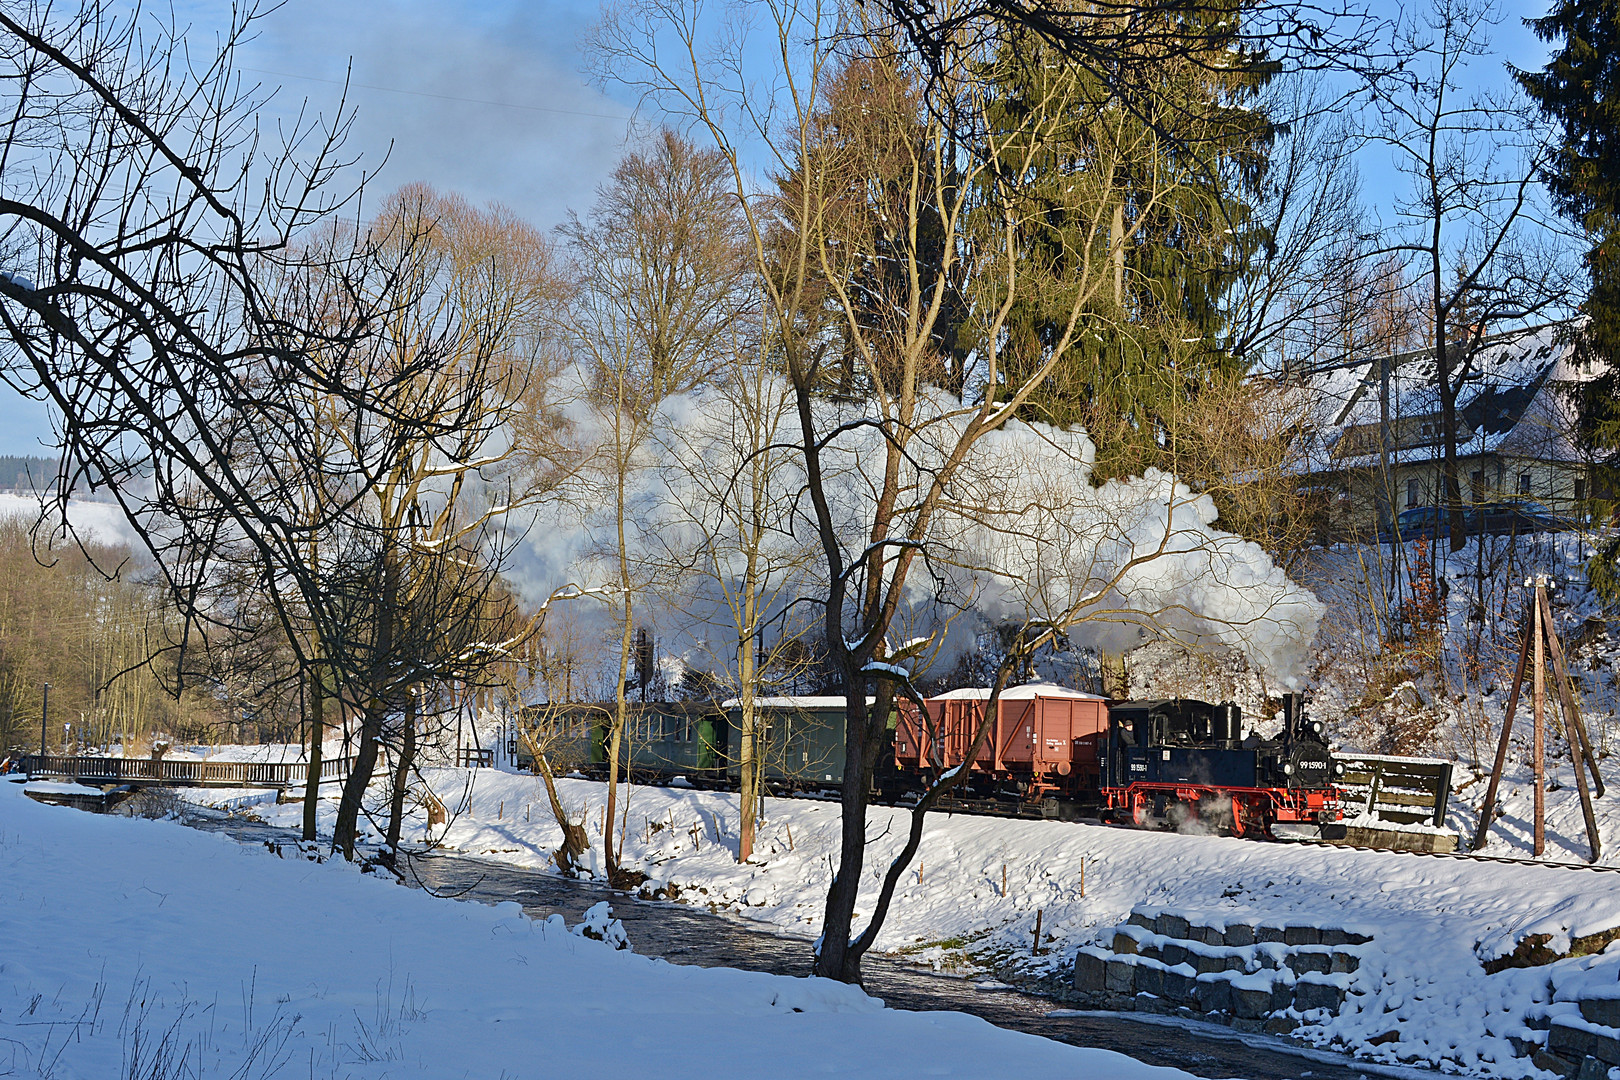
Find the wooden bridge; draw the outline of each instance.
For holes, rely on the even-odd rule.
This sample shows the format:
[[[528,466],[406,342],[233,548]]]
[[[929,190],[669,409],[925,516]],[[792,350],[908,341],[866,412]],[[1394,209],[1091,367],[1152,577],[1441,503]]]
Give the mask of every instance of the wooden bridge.
[[[89,786],[124,785],[139,787],[257,787],[277,789],[300,788],[307,784],[308,767],[306,762],[289,763],[174,760],[27,754],[20,758],[18,767],[32,779],[70,780]],[[347,779],[354,757],[342,757],[321,761],[318,783],[339,782]]]

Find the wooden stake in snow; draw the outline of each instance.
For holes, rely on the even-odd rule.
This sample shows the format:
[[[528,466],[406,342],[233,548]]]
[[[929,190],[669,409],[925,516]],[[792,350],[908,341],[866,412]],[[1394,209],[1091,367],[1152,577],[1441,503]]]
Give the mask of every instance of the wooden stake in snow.
[[[498,820],[504,820],[504,800],[501,800],[498,805]]]
[[[1585,776],[1590,770],[1599,798],[1605,791],[1591,743],[1577,709],[1546,593],[1550,585],[1547,574],[1525,581],[1525,587],[1535,589],[1528,618],[1488,786],[1473,844],[1475,850],[1482,848],[1495,813],[1496,800],[1517,705],[1527,667],[1533,652],[1532,689],[1533,736],[1532,743],[1534,790],[1533,850],[1538,857],[1545,851],[1545,751],[1544,738],[1546,650],[1552,653],[1557,701],[1562,705],[1562,722],[1573,765],[1593,862],[1601,856],[1601,843]]]
[[[794,843],[791,831],[791,825],[785,825],[786,833],[790,852],[793,852],[794,848]]]
[[[1082,855],[1080,860],[1079,877],[1079,895],[1081,899],[1085,899],[1085,866],[1086,858]]]
[[[1034,931],[1034,943],[1032,951],[1032,955],[1039,955],[1041,951],[1041,938],[1043,909],[1038,909],[1035,922]]]
[[[1008,894],[1007,866],[1004,862],[1002,865],[1002,876],[1001,895],[1004,899]]]

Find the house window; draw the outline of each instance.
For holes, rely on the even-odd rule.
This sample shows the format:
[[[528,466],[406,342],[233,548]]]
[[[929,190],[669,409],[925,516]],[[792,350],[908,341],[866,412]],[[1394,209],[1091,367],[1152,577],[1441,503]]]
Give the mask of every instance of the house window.
[[[1527,496],[1531,494],[1532,481],[1532,477],[1530,473],[1521,473],[1518,478],[1517,494]]]
[[[1470,473],[1470,493],[1471,501],[1476,503],[1483,500],[1485,489],[1485,471],[1477,470]]]
[[[1574,498],[1576,502],[1580,502],[1584,501],[1586,497],[1585,482],[1581,477],[1574,480]]]
[[[1419,483],[1417,479],[1408,479],[1406,482],[1406,506],[1413,509],[1419,505]]]

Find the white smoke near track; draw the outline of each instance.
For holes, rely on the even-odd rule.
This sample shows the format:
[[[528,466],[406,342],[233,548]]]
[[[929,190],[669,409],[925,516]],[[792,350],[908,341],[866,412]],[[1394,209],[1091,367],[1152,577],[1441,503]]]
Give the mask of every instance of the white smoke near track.
[[[905,622],[910,631],[939,633],[948,611],[970,610],[988,623],[1035,620],[1066,625],[1074,643],[1122,651],[1150,637],[1170,637],[1195,647],[1233,649],[1286,687],[1296,682],[1324,607],[1309,591],[1288,579],[1259,546],[1217,528],[1214,502],[1164,472],[1092,484],[1093,445],[1084,433],[1013,421],[981,437],[948,484],[926,533],[925,556],[912,569]],[[749,424],[726,394],[707,388],[667,400],[627,482],[637,577],[666,579],[663,599],[638,602],[663,625],[664,650],[678,653],[698,642],[725,639],[724,578],[741,574],[743,550],[736,542],[737,510],[750,507],[749,464],[765,459],[768,490],[760,504],[774,605],[824,592],[822,563],[801,461],[789,446],[799,434],[792,411],[778,414],[771,437],[778,449],[749,457]],[[854,406],[824,403],[817,414],[818,434],[826,440],[826,489],[846,562],[864,551],[885,461],[885,435]],[[610,480],[604,476],[568,510],[552,509],[538,521],[530,537],[531,557],[517,569],[529,595],[541,595],[567,580],[590,586],[610,577],[613,518]],[[904,532],[970,415],[960,402],[942,396],[919,404],[901,468],[902,488],[896,533]],[[682,563],[688,571],[672,590],[666,570]],[[778,385],[765,397],[780,405],[789,399]],[[582,431],[601,421],[581,415]],[[694,613],[711,606],[715,621]]]

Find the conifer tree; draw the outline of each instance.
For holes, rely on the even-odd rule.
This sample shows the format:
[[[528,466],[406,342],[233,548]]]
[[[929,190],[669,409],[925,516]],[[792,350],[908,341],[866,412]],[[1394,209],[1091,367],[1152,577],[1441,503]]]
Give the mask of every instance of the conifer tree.
[[[1263,58],[1241,51],[1236,33],[1240,4],[1224,3],[1157,14],[1206,46],[1204,53],[1164,60],[1140,86],[1107,83],[1028,33],[1007,42],[994,73],[1002,124],[1013,129],[1029,102],[1050,100],[1055,82],[1065,82],[1070,121],[1035,154],[1041,176],[1023,187],[1023,259],[1043,277],[1043,287],[1017,299],[1010,323],[1018,354],[1032,367],[1063,331],[1075,282],[1082,275],[1072,253],[1103,250],[1110,265],[1097,269],[1114,284],[1091,305],[1097,328],[1052,377],[1049,391],[1031,410],[1032,419],[1087,425],[1098,445],[1099,475],[1133,474],[1173,453],[1178,408],[1209,374],[1242,365],[1221,346],[1227,323],[1224,302],[1234,281],[1267,238],[1250,217],[1250,206],[1264,178],[1274,125],[1252,103],[1275,70]],[[1106,217],[1098,220],[1089,188],[1102,184],[1120,192]],[[1107,234],[1107,244],[1086,243],[1086,235]]]
[[[1615,493],[1620,490],[1620,0],[1560,0],[1546,17],[1527,22],[1543,41],[1562,43],[1542,72],[1515,72],[1520,84],[1548,118],[1562,126],[1562,144],[1543,177],[1562,211],[1583,225],[1592,243],[1586,259],[1591,285],[1584,308],[1587,321],[1583,342],[1609,370],[1576,389],[1581,439],[1596,460],[1596,490],[1603,494],[1613,514]],[[1620,540],[1617,536],[1601,549],[1589,567],[1591,581],[1610,602],[1620,600]]]

